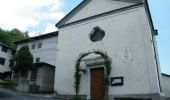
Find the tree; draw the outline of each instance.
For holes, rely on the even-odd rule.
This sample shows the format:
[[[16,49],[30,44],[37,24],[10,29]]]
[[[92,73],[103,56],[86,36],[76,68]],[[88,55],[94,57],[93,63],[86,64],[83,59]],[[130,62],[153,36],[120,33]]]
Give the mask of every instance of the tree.
[[[28,46],[24,46],[20,48],[16,54],[14,58],[16,63],[15,64],[14,69],[13,67],[14,71],[15,71],[19,72],[21,75],[23,75],[21,74],[30,71],[28,70],[33,70],[34,66],[33,65],[33,57],[30,51],[29,52],[29,47]]]
[[[9,46],[10,47],[15,49],[16,48],[16,44],[15,46],[14,42],[19,41],[24,39],[29,38],[28,33],[29,32],[23,32],[18,29],[15,28],[9,31],[8,30],[4,30],[0,28],[0,41]]]

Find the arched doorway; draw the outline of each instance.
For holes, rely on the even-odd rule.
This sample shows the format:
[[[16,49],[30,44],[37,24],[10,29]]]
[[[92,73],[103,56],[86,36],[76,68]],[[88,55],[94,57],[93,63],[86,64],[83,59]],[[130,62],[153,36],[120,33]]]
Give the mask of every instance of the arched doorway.
[[[103,65],[104,67],[100,69],[101,68],[95,69],[91,69],[91,79],[93,79],[94,81],[91,82],[91,98],[100,98],[97,100],[102,100],[104,98],[106,100],[108,100],[108,92],[110,81],[110,77],[109,77],[111,70],[111,60],[108,56],[107,53],[100,51],[92,51],[94,52],[90,52],[84,53],[79,55],[79,57],[76,62],[75,67],[75,75],[74,73],[75,79],[75,84],[74,88],[75,86],[76,97],[78,97],[78,94],[80,90],[80,86],[81,78],[82,75],[81,74],[86,72],[88,70],[86,69],[82,69],[80,66],[80,62],[81,64],[82,59],[91,54],[96,54],[100,56],[104,61],[103,60]],[[95,85],[99,84],[97,85],[100,85],[96,87]],[[101,92],[99,94],[99,91],[103,91]],[[98,80],[95,81],[95,79],[96,79]],[[99,88],[100,86],[100,90]],[[96,77],[97,76],[99,77]],[[97,81],[99,82],[96,82]]]

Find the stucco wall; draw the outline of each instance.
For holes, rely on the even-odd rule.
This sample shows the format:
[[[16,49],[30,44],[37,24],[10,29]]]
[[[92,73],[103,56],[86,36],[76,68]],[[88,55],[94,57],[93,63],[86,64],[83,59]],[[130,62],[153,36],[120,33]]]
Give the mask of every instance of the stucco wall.
[[[58,93],[63,94],[75,94],[74,89],[74,73],[75,67],[74,69],[75,62],[80,53],[95,50],[102,50],[107,52],[112,59],[112,66],[111,77],[115,77],[122,76],[124,77],[124,85],[122,86],[114,87],[110,86],[109,93],[111,95],[119,95],[142,94],[157,94],[160,92],[158,79],[157,75],[157,71],[156,64],[154,56],[153,44],[151,36],[151,32],[145,12],[144,7],[140,7],[135,9],[105,16],[106,17],[98,18],[81,23],[66,27],[59,30],[59,41],[58,45],[59,51],[58,51],[56,71],[55,78],[55,89]],[[98,26],[105,31],[106,34],[102,42],[93,42],[88,38],[89,34],[95,26]],[[81,84],[80,94],[82,94],[90,96],[90,73],[88,68],[87,73],[83,77]],[[125,48],[130,48],[131,58],[132,56],[132,61],[128,62],[123,62],[123,58],[122,51]],[[84,67],[86,66],[81,66]]]
[[[87,5],[77,13],[76,14],[75,16],[70,19],[67,23],[73,22],[81,19],[87,18],[87,17],[96,15],[106,12],[110,11],[124,7],[129,6],[134,4],[135,3],[125,2],[120,1],[108,0],[90,0],[90,4],[89,2],[88,5]]]
[[[34,63],[35,61],[35,59],[39,57],[40,58],[40,62],[45,62],[52,65],[56,66],[56,62],[57,50],[57,35],[56,37],[52,37],[39,40],[31,41],[27,43],[17,45],[17,50],[19,50],[22,46],[27,45],[28,45],[32,54],[34,58]],[[42,42],[42,48],[37,48],[38,44],[39,43]],[[32,44],[36,44],[36,45],[35,49],[31,49]]]
[[[165,96],[169,98],[170,100],[170,76],[162,75],[162,78],[163,90],[165,94]]]
[[[44,75],[43,71],[44,73],[43,69],[44,71],[43,67],[39,67],[37,70],[37,76],[36,81],[36,85],[41,86],[43,85],[43,78]],[[46,75],[46,74],[45,73],[45,75]]]
[[[9,63],[10,58],[11,60],[12,50],[8,49],[8,51],[6,52],[1,51],[2,50],[2,46],[0,45],[0,57],[5,58],[5,64],[4,65],[0,65],[0,72],[2,73],[6,72],[11,71],[10,66],[9,68],[10,61]]]

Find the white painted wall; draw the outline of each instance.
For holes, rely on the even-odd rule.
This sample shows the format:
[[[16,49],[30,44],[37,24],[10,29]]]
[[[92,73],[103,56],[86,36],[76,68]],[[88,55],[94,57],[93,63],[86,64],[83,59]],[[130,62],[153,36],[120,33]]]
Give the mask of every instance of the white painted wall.
[[[162,79],[163,89],[165,93],[165,96],[168,98],[170,98],[170,76],[168,76],[162,75]]]
[[[5,72],[11,71],[10,67],[9,66],[10,62],[9,61],[11,58],[12,54],[12,50],[10,49],[9,48],[7,52],[3,52],[2,50],[2,46],[0,44],[0,57],[5,58],[5,64],[3,65],[0,64],[0,73],[4,73]]]
[[[90,0],[90,3],[87,5],[77,13],[76,14],[75,16],[70,19],[67,23],[73,22],[81,19],[87,18],[87,17],[96,15],[110,11],[124,7],[129,6],[134,4],[135,3],[125,2],[120,1],[108,0]]]
[[[35,61],[35,59],[39,57],[40,57],[40,62],[45,62],[52,65],[56,66],[56,62],[57,50],[57,42],[58,44],[57,36],[53,37],[52,37],[39,40],[31,41],[27,43],[22,44],[18,44],[17,47],[17,52],[22,46],[27,45],[28,45],[32,54],[34,58],[34,63]],[[37,48],[38,47],[38,43],[39,43],[42,42],[42,46],[41,48]],[[31,49],[32,45],[32,44],[36,44],[36,48],[34,49]]]
[[[102,50],[107,52],[112,59],[112,66],[111,77],[115,77],[122,76],[124,77],[124,85],[122,86],[114,87],[110,86],[109,95],[119,95],[142,94],[159,94],[160,92],[158,79],[157,75],[158,75],[154,56],[153,43],[151,36],[151,32],[146,15],[144,7],[140,7],[135,9],[115,14],[113,14],[100,18],[98,18],[81,23],[66,27],[59,30],[59,37],[58,47],[59,51],[57,55],[57,62],[55,78],[55,90],[60,94],[71,94],[71,95],[75,94],[74,89],[74,75],[75,67],[74,69],[75,62],[78,57],[80,53],[85,52],[96,50]],[[89,34],[95,26],[98,26],[105,31],[106,35],[102,42],[93,42],[88,38]],[[90,75],[89,68],[88,72],[83,76],[81,84],[80,94],[88,95],[88,98],[90,98],[90,78],[89,80]],[[121,60],[123,60],[122,49],[125,48],[131,48],[132,61],[126,63]],[[85,67],[87,66],[82,66]]]

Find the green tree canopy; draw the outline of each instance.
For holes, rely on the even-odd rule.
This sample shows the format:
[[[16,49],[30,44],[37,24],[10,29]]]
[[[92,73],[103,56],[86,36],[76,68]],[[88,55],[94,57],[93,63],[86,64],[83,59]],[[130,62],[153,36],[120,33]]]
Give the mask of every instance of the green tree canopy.
[[[20,48],[16,54],[15,57],[16,65],[15,63],[14,69],[15,71],[24,72],[28,71],[29,70],[33,70],[34,66],[33,68],[33,57],[30,51],[29,52],[29,47],[28,46],[24,46]]]
[[[24,39],[29,38],[28,36],[28,32],[23,32],[18,29],[16,29],[16,28],[9,31],[8,30],[4,30],[0,28],[0,41],[9,46],[10,47],[15,49],[16,48],[16,44],[15,46],[14,42]]]

